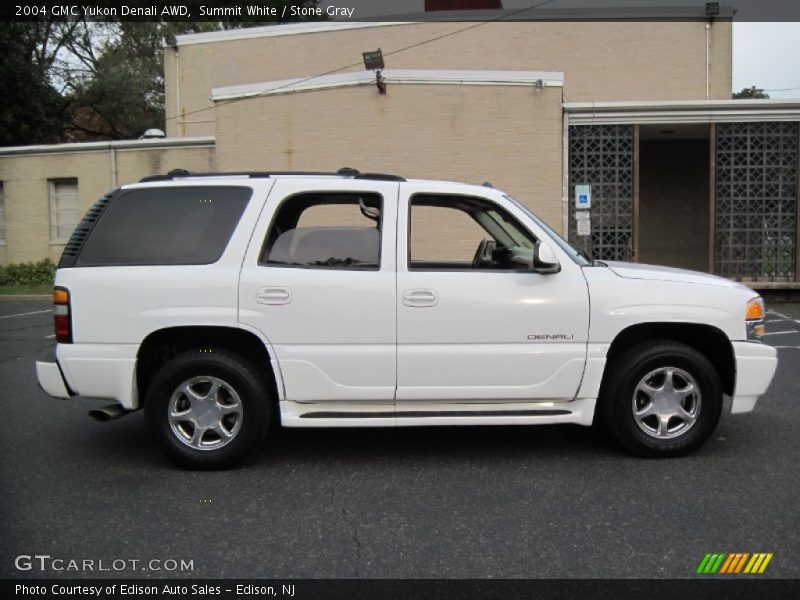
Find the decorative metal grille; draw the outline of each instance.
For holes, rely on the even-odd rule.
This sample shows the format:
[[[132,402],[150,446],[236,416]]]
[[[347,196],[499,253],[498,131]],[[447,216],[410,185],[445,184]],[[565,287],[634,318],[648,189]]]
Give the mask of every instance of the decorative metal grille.
[[[633,125],[592,125],[588,126],[571,126],[569,132],[569,238],[578,247],[594,258],[604,260],[630,260],[631,252],[633,217]],[[575,218],[574,191],[575,185],[591,184],[591,236],[578,236]]]
[[[766,122],[762,123],[730,123],[717,125],[716,144],[716,210],[715,273],[733,279],[788,280],[795,278],[795,257],[797,200],[798,123]]]

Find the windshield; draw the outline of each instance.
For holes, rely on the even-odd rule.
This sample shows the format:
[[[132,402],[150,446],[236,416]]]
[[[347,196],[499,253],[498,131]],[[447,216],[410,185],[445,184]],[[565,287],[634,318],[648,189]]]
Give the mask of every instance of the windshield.
[[[532,212],[518,201],[506,193],[505,197],[528,216],[540,227],[545,230],[554,242],[564,251],[568,254],[573,261],[582,266],[588,265],[592,262],[578,250],[571,245],[549,226],[540,219]]]

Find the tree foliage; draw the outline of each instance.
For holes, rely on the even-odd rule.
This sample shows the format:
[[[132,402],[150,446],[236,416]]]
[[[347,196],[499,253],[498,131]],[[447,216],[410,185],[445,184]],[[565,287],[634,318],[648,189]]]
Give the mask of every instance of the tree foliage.
[[[49,77],[50,70],[55,61],[55,57],[62,48],[64,39],[71,34],[72,26],[43,21],[31,23],[4,23],[0,30],[0,79],[3,83],[4,92],[0,101],[0,146],[58,142],[66,114],[67,101],[52,84]]]
[[[735,99],[768,99],[770,98],[769,94],[762,89],[755,86],[751,86],[748,88],[747,86],[738,92],[734,92],[732,96],[734,100]]]
[[[156,21],[110,22],[79,20],[67,22],[47,21],[5,23],[0,30],[0,80],[4,83],[5,93],[0,105],[0,145],[10,145],[116,139],[136,139],[147,129],[165,127],[163,45],[179,34],[272,24],[268,21],[254,22],[232,18],[213,22]],[[275,6],[281,15],[283,5],[301,3],[296,0],[266,0],[260,4]],[[301,0],[308,6],[317,4],[317,0]]]

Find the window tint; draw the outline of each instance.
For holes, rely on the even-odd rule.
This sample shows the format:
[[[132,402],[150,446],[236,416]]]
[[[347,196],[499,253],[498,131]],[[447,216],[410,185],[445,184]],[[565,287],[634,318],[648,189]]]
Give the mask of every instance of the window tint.
[[[93,230],[77,261],[77,266],[126,265],[208,264],[218,261],[252,194],[251,188],[220,186],[141,189],[122,193],[108,207]]]
[[[260,263],[275,266],[327,268],[379,269],[380,260],[382,199],[379,195],[368,193],[313,193],[294,196],[287,199],[280,205],[273,219],[263,250]]]
[[[412,198],[410,208],[409,269],[462,270],[520,270],[529,268],[536,240],[530,232],[503,208],[485,199],[464,196],[432,195],[420,194]]]

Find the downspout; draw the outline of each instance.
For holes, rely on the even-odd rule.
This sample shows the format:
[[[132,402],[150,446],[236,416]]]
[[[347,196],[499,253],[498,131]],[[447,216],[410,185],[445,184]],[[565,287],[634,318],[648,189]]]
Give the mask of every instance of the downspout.
[[[708,100],[710,97],[710,26],[711,26],[710,22],[705,23],[706,39],[706,67],[705,71],[706,83],[706,99]]]
[[[110,169],[111,189],[116,189],[118,184],[117,159],[116,153],[116,149],[113,145],[109,145],[110,161]]]
[[[180,88],[180,79],[179,56],[179,48],[176,43],[174,47],[175,59],[175,78],[176,100],[176,109],[175,114],[179,121],[180,127],[180,135],[184,137],[184,125],[181,113]]]
[[[562,93],[562,110],[563,114],[562,133],[562,234],[565,240],[569,240],[569,148],[569,116],[567,112],[563,107],[563,91]]]

